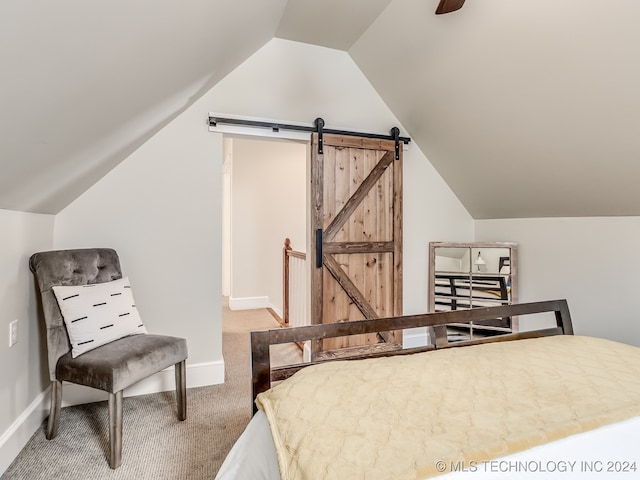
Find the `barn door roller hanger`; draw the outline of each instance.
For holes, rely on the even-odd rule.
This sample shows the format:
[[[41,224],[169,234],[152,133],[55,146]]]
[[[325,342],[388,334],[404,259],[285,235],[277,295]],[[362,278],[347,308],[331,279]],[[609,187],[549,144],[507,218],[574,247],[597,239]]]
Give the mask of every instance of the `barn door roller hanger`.
[[[395,141],[395,158],[399,160],[400,142],[407,144],[412,140],[408,137],[403,137],[399,135],[400,132],[398,127],[393,127],[389,135],[349,131],[324,128],[325,123],[322,118],[316,118],[313,126],[283,124],[271,122],[258,121],[245,119],[239,119],[223,118],[215,116],[209,116],[209,125],[214,128],[219,124],[247,126],[261,128],[270,128],[274,132],[285,130],[309,132],[314,132],[318,133],[318,153],[323,154],[323,134],[330,134],[343,135],[385,140],[391,140]]]

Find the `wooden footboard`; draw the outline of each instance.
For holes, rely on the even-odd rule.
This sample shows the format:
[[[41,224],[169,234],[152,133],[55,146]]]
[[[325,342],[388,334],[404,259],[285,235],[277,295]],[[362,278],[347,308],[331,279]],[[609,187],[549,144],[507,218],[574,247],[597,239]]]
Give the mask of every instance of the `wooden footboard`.
[[[411,354],[445,348],[557,335],[570,335],[574,333],[566,299],[549,301],[441,312],[406,316],[289,328],[284,328],[251,332],[252,368],[252,389],[254,401],[258,394],[269,389],[272,381],[284,380],[304,367],[329,361],[359,359],[386,356]],[[508,317],[555,312],[556,327],[451,343],[431,344],[417,348],[402,349],[391,351],[379,350],[363,351],[347,357],[328,358],[300,364],[277,367],[271,367],[269,345],[331,338],[420,327],[432,327],[455,323],[469,323],[497,317]]]

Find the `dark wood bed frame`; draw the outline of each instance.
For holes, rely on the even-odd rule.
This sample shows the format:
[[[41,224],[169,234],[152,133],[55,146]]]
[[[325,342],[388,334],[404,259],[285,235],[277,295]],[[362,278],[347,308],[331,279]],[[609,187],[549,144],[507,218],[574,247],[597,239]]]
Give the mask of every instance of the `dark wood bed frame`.
[[[329,361],[358,359],[411,354],[447,348],[556,335],[572,335],[573,331],[567,300],[553,300],[549,301],[479,308],[396,317],[278,329],[251,332],[252,370],[252,389],[255,413],[255,399],[258,394],[269,389],[272,382],[284,380],[302,368]],[[420,327],[431,327],[455,323],[469,323],[491,318],[555,312],[556,327],[519,333],[514,333],[478,339],[455,342],[442,341],[417,348],[398,349],[391,351],[364,351],[360,348],[359,353],[348,357],[330,358],[299,364],[276,367],[271,367],[269,345],[315,340]]]

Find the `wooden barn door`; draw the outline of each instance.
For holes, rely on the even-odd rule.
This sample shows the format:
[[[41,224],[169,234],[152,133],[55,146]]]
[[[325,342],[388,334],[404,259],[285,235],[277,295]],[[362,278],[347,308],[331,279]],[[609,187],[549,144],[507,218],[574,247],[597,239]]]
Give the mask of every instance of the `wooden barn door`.
[[[323,153],[318,153],[318,133],[313,133],[311,144],[311,203],[312,251],[311,310],[312,324],[342,322],[402,315],[402,144],[397,150],[395,141],[329,134],[322,135]],[[323,351],[366,346],[372,349],[401,348],[401,331],[318,341],[312,347],[312,355]]]

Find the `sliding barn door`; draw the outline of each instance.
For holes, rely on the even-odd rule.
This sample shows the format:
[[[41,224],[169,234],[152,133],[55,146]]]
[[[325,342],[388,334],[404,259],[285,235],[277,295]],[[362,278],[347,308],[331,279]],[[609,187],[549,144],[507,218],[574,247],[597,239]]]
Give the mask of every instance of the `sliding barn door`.
[[[311,199],[312,253],[310,260],[314,262],[311,284],[311,312],[313,324],[331,323],[396,316],[402,315],[402,144],[398,150],[394,141],[328,134],[322,135],[323,153],[318,153],[318,133],[312,135]],[[324,340],[312,346],[312,353],[366,345],[375,348],[400,348],[402,332],[390,332]]]

